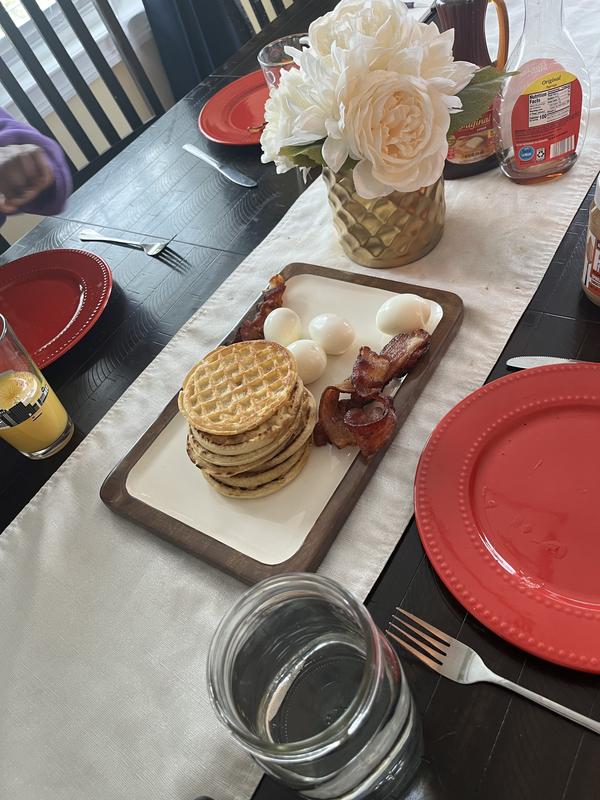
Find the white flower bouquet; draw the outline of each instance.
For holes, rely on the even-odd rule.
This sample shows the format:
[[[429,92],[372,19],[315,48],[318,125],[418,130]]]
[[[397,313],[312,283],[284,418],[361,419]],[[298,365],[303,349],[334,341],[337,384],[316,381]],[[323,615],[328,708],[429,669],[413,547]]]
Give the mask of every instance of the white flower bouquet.
[[[334,173],[351,169],[357,193],[367,199],[386,196],[393,192],[412,192],[436,182],[441,177],[448,148],[447,137],[452,131],[477,119],[491,104],[504,75],[490,66],[479,70],[475,64],[453,60],[454,31],[439,32],[435,25],[414,21],[401,0],[342,0],[333,10],[311,24],[305,49],[287,49],[297,67],[281,73],[280,85],[272,90],[265,107],[266,126],[261,137],[263,163],[274,161],[279,173],[295,167],[326,166]]]

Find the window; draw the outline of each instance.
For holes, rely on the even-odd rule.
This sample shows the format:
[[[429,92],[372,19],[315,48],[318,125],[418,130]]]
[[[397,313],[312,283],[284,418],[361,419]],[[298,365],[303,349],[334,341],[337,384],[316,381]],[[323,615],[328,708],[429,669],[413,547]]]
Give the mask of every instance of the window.
[[[23,6],[21,5],[20,0],[2,0],[2,4],[9,13],[11,17],[16,24],[21,25],[26,22],[29,18]],[[39,6],[43,11],[53,4],[53,0],[37,0]]]
[[[0,0],[20,29],[35,54],[65,100],[72,98],[75,92],[48,48],[36,27],[19,0]],[[44,11],[61,41],[73,59],[86,82],[91,83],[97,76],[96,71],[58,5],[52,0],[37,0],[38,4]],[[53,110],[25,66],[9,39],[0,28],[0,54],[15,77],[37,107],[43,117]],[[136,49],[151,36],[144,10],[142,0],[112,0],[113,8]],[[91,0],[73,0],[108,62],[112,67],[119,62],[120,57]],[[4,107],[13,115],[19,117],[20,112],[0,84],[0,105]],[[130,25],[135,18],[136,24]]]

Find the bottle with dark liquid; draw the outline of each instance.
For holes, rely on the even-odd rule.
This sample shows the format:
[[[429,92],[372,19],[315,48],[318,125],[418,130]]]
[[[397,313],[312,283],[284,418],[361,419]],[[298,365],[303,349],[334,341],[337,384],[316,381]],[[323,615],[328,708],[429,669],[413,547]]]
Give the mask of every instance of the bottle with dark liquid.
[[[489,66],[493,63],[488,50],[485,32],[485,23],[488,0],[437,0],[436,5],[441,32],[453,28],[455,32],[453,52],[455,60],[468,61],[482,67]],[[444,171],[444,178],[451,179],[465,177],[486,171],[498,166],[495,141],[492,107],[477,120],[452,134],[449,140],[449,149]],[[495,3],[498,16],[499,28],[499,42],[496,66],[500,69],[504,68],[508,51],[508,16],[504,0],[489,0]]]

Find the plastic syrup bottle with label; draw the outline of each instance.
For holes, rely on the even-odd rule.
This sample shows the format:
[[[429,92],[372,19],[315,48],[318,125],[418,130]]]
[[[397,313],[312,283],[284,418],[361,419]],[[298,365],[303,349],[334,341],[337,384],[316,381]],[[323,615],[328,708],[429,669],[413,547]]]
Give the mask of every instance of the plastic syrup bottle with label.
[[[436,7],[441,32],[453,28],[455,33],[454,38],[453,55],[456,60],[468,61],[482,67],[492,64],[486,41],[485,24],[488,0],[437,0]],[[443,176],[448,179],[465,177],[498,167],[491,106],[479,119],[455,132],[449,139],[449,147]],[[499,43],[496,67],[503,69],[507,58],[508,42],[508,16],[504,0],[492,0],[496,6],[499,28]]]
[[[506,65],[506,71],[518,71],[517,75],[507,78],[494,107],[494,120],[500,165],[504,173],[516,183],[536,183],[560,177],[572,167],[583,147],[589,114],[590,98],[590,83],[589,74],[580,53],[563,24],[563,0],[526,0],[526,16],[523,32]]]

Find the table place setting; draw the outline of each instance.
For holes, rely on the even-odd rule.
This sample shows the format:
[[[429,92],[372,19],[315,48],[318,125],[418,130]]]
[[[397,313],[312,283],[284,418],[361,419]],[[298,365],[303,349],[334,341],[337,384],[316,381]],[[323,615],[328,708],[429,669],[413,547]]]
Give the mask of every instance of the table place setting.
[[[423,552],[447,604],[457,604],[492,637],[565,674],[600,674],[597,518],[594,483],[596,446],[600,446],[600,364],[545,351],[507,359],[511,374],[484,383],[524,313],[597,173],[600,142],[600,44],[592,0],[580,0],[580,13],[567,19],[584,57],[565,31],[563,54],[558,45],[563,0],[527,0],[524,32],[519,0],[496,0],[498,53],[493,61],[486,43],[486,2],[438,0],[439,27],[427,22],[432,3],[394,0],[343,0],[300,33],[277,38],[257,52],[260,69],[228,84],[199,109],[197,140],[177,139],[180,158],[205,162],[229,191],[260,192],[260,183],[204,143],[252,147],[268,169],[310,176],[309,185],[270,232],[177,332],[0,536],[0,797],[111,800],[134,796],[176,800],[251,798],[263,773],[299,795],[326,800],[400,800],[428,761],[428,729],[411,670],[428,670],[458,684],[493,683],[538,705],[552,718],[598,735],[600,719],[513,680],[448,630],[396,599],[386,625],[363,603],[394,558],[414,514]],[[0,266],[0,437],[31,461],[45,461],[69,443],[75,425],[41,370],[82,342],[109,304],[113,281],[109,261],[79,250],[54,249]],[[79,240],[135,249],[179,273],[189,268],[169,237],[110,236],[86,226],[77,230]],[[581,272],[583,304],[600,298],[600,246],[594,202]]]

